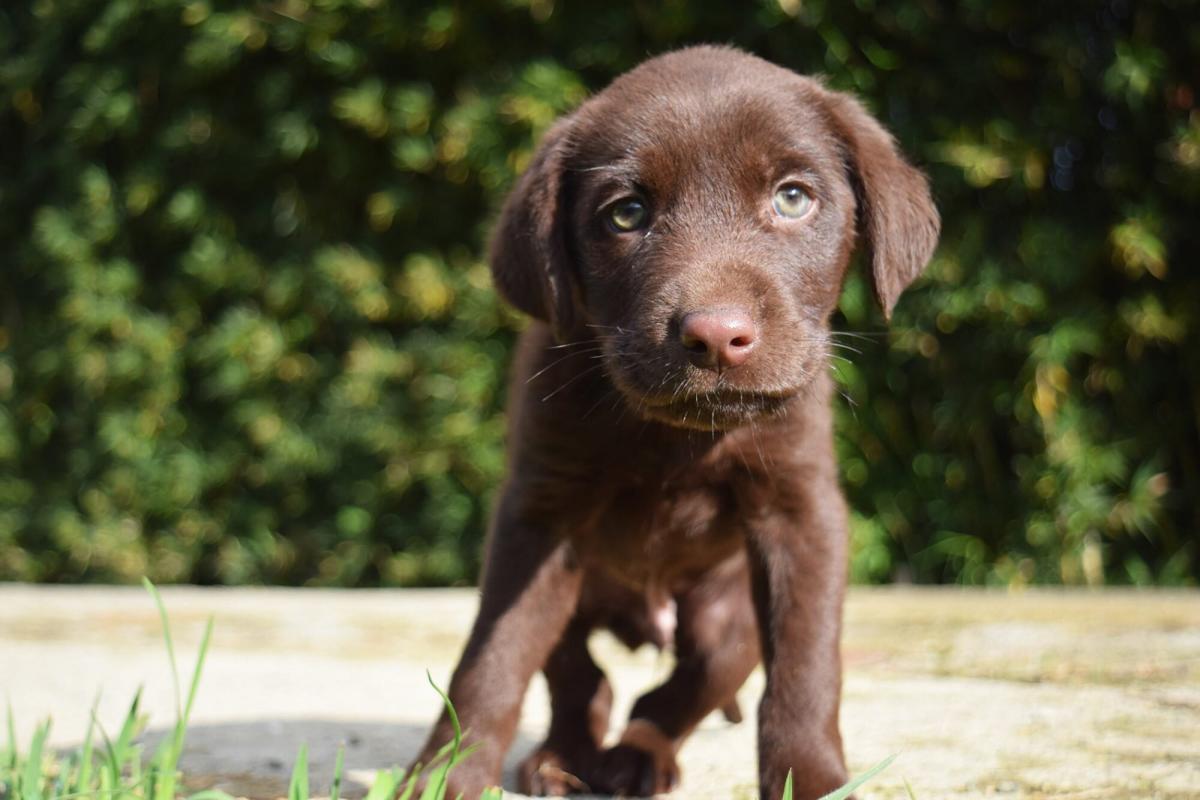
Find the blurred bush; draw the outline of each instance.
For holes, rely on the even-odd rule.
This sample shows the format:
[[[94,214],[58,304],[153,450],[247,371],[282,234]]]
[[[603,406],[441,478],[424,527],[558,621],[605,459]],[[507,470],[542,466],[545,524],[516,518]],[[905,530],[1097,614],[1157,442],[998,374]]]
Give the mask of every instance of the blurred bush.
[[[728,41],[862,95],[933,177],[946,228],[931,275],[903,301],[888,335],[857,277],[847,286],[839,324],[864,335],[859,353],[836,367],[845,393],[839,442],[853,517],[856,580],[1195,583],[1200,570],[1200,358],[1194,345],[1200,305],[1196,260],[1200,162],[1200,27],[1180,21],[1192,3],[1072,3],[780,0],[752,4],[584,4],[513,0],[500,3],[279,0],[244,4],[165,0],[32,0],[0,11],[0,579],[255,582],[349,585],[454,583],[472,578],[491,493],[502,475],[504,365],[519,320],[495,301],[481,254],[487,220],[549,122],[652,52],[698,41]]]

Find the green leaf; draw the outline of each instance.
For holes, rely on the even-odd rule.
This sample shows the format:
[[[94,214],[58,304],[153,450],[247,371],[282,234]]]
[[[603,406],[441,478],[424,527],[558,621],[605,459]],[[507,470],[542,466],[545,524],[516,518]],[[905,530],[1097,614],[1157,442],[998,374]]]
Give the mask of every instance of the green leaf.
[[[844,800],[857,789],[889,766],[896,759],[897,755],[892,755],[877,764],[839,789],[824,796],[819,800]]]

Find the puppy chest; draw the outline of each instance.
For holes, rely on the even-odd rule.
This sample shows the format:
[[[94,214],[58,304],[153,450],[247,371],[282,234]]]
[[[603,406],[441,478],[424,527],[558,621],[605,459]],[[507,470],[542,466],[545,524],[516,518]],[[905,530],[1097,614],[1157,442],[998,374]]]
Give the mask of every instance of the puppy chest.
[[[599,510],[592,530],[587,532],[582,548],[589,560],[626,583],[637,586],[649,584],[669,585],[673,582],[704,571],[740,551],[742,540],[738,511],[731,492],[726,487],[716,485],[692,487],[630,487],[612,493]]]

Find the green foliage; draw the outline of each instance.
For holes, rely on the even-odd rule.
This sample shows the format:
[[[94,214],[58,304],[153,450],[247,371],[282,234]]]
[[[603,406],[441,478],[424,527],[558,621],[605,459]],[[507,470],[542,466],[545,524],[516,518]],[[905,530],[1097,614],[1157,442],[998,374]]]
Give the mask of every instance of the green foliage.
[[[438,584],[471,580],[491,495],[502,474],[504,365],[519,321],[493,298],[482,250],[489,217],[550,121],[645,55],[695,41],[727,41],[860,94],[932,176],[946,226],[929,278],[902,300],[888,337],[871,336],[839,371],[846,395],[839,443],[854,516],[855,578],[872,582],[906,574],[921,581],[1194,583],[1199,572],[1200,355],[1191,347],[1200,306],[1194,214],[1200,194],[1200,119],[1193,82],[1200,32],[1179,22],[1187,3],[1098,4],[799,2],[587,6],[531,0],[499,4],[309,0],[233,5],[197,0],[39,0],[0,9],[0,434],[0,579],[133,580],[339,584]],[[840,325],[876,335],[884,328],[862,278],[846,287]]]

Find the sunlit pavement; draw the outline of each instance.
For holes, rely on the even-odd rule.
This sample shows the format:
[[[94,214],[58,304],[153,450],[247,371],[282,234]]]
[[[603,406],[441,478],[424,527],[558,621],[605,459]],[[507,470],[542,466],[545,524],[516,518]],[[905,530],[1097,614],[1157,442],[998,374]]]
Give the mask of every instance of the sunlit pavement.
[[[856,773],[895,753],[895,763],[858,794],[864,798],[905,798],[905,779],[919,798],[1200,798],[1200,592],[1076,591],[997,592],[900,588],[853,590],[848,601],[844,647],[846,680],[841,722],[851,768]],[[192,786],[215,786],[256,799],[281,796],[299,744],[309,744],[314,786],[328,786],[337,745],[345,743],[350,795],[362,794],[373,770],[409,761],[440,704],[425,674],[444,684],[473,615],[477,595],[469,590],[356,591],[169,588],[162,590],[171,618],[183,681],[187,682],[206,618],[213,614],[216,628],[196,704],[183,765]],[[105,727],[118,727],[139,684],[150,738],[173,722],[175,705],[166,653],[152,600],[139,588],[0,586],[0,700],[7,695],[24,741],[37,721],[53,717],[52,741],[65,747],[81,740],[94,702]],[[748,720],[734,727],[714,715],[703,724],[681,753],[684,781],[678,797],[751,798],[754,785],[754,709],[762,678],[756,674],[740,694]],[[616,727],[637,694],[667,674],[671,659],[648,649],[630,655],[602,636],[593,647],[617,688]],[[536,744],[548,716],[544,688],[534,683],[508,767]]]

